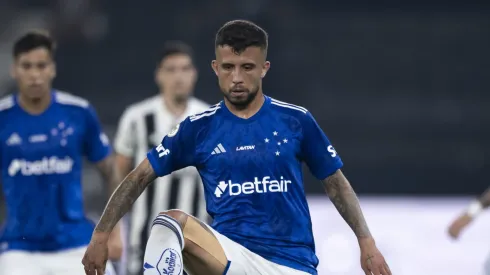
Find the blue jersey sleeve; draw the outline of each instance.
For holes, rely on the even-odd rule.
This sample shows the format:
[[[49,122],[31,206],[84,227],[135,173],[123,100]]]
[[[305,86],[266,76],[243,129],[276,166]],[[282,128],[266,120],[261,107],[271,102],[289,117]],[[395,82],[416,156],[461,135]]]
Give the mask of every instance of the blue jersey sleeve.
[[[195,138],[196,140],[196,130],[191,121],[188,118],[179,124],[164,137],[160,145],[157,146],[147,153],[147,157],[157,176],[161,177],[183,168],[196,165],[195,149],[196,145]]]
[[[342,161],[338,154],[323,131],[309,112],[305,116],[302,122],[303,135],[301,145],[301,151],[303,159],[312,173],[317,179],[322,180],[326,178],[342,167],[343,165]]]
[[[111,152],[111,149],[109,139],[103,131],[95,110],[92,106],[88,106],[86,114],[86,129],[84,145],[84,152],[90,162],[97,162],[102,160],[108,156]]]

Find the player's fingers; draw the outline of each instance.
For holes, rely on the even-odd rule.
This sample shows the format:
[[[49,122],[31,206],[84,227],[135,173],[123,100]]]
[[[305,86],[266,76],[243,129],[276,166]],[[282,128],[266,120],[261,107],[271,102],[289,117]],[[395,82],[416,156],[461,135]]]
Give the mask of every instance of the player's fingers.
[[[98,267],[97,270],[97,275],[104,275],[105,268],[101,267]]]
[[[381,271],[380,270],[380,264],[375,262],[373,263],[372,264],[370,270],[371,271],[373,275],[382,275]]]
[[[390,274],[387,270],[385,266],[381,266],[383,267],[380,267],[380,274],[383,275],[388,275]]]
[[[385,264],[385,269],[388,275],[392,275],[392,273],[387,263],[385,261],[384,266]]]
[[[85,266],[84,264],[85,274],[88,275],[95,275],[95,269],[93,265],[91,264],[86,264]]]
[[[372,275],[372,274],[369,269],[366,265],[363,265],[362,268],[363,272],[364,270],[365,275]]]

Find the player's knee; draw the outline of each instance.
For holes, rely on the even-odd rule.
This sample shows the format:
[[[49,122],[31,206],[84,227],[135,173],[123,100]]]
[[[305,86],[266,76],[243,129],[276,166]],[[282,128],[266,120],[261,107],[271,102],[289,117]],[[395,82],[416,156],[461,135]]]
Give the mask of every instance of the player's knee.
[[[176,221],[180,226],[183,229],[185,226],[189,215],[183,211],[176,209],[171,209],[173,210],[163,211],[165,212],[160,212],[159,215],[164,215],[169,217]]]

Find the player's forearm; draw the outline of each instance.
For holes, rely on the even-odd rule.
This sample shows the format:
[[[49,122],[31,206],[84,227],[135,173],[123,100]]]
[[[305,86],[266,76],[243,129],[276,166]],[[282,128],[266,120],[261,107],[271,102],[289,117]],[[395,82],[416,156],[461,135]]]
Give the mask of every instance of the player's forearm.
[[[131,209],[132,205],[145,189],[156,177],[152,168],[147,159],[145,159],[137,168],[130,173],[128,175],[116,189],[112,195],[96,227],[95,232],[101,232],[110,233],[119,220]]]
[[[358,239],[371,237],[371,234],[365,220],[356,194],[348,181],[339,169],[335,173],[323,180],[325,190],[340,214],[351,228],[357,237]]]

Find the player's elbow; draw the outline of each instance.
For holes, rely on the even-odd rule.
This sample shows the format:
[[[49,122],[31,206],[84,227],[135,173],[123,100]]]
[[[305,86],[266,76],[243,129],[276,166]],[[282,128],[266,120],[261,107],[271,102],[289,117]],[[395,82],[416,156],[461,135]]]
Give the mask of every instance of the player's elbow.
[[[330,197],[331,194],[335,194],[347,191],[348,192],[350,192],[352,188],[349,182],[340,169],[337,170],[337,171],[322,181],[325,190]]]

